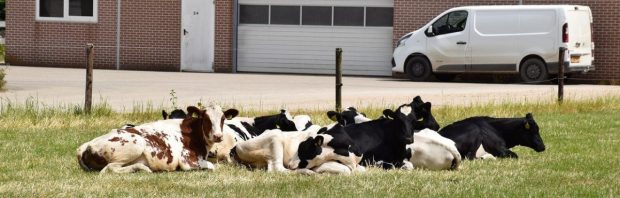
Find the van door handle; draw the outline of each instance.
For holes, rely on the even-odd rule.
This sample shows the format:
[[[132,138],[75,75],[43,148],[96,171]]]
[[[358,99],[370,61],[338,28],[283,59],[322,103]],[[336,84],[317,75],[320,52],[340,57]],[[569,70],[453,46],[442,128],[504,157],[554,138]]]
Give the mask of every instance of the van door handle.
[[[464,45],[468,43],[463,41],[459,41],[455,44],[460,45]]]

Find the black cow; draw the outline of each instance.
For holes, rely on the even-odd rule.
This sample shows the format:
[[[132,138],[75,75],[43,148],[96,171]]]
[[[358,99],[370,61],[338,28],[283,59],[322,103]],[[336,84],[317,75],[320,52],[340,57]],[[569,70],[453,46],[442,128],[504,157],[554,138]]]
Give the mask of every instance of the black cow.
[[[406,145],[413,142],[414,122],[416,119],[414,109],[408,104],[400,106],[395,112],[389,109],[384,110],[384,115],[391,119],[379,119],[357,124],[352,124],[345,126],[345,130],[350,136],[354,143],[350,150],[358,157],[362,157],[362,165],[374,164],[380,161],[392,164],[397,167],[401,167],[406,156]],[[344,122],[343,119],[339,119],[340,123]]]
[[[545,146],[542,139],[539,134],[539,127],[530,112],[523,118],[503,118],[481,117],[473,117],[462,120],[449,125],[441,129],[439,133],[443,136],[452,140],[456,143],[459,152],[463,158],[472,159],[476,158],[476,151],[482,146],[485,151],[496,157],[505,158],[518,158],[517,154],[508,149],[518,145],[526,146],[533,149],[538,152],[545,151]]]

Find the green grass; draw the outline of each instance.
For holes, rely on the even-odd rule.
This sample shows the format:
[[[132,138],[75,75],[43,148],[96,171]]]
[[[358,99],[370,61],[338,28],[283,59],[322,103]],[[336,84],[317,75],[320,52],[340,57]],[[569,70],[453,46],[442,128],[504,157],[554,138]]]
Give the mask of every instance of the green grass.
[[[616,197],[620,195],[620,135],[620,98],[606,98],[591,101],[567,102],[560,106],[553,104],[481,104],[468,107],[449,107],[435,108],[434,113],[442,125],[471,116],[486,115],[506,117],[523,116],[528,112],[533,112],[548,150],[538,154],[527,148],[519,147],[512,149],[521,156],[518,160],[466,161],[458,171],[395,170],[387,171],[371,168],[368,172],[349,176],[327,175],[306,176],[291,174],[267,173],[263,171],[250,171],[237,167],[222,165],[212,172],[203,171],[159,173],[112,174],[102,175],[82,171],[77,164],[75,150],[79,145],[126,123],[140,123],[158,119],[160,115],[158,108],[139,109],[126,113],[113,112],[108,105],[96,105],[91,114],[84,114],[78,106],[43,106],[34,99],[18,104],[4,100],[0,106],[0,197],[22,197],[26,196],[47,197],[100,197],[121,196],[140,197],[153,196],[158,197],[197,196],[272,197],[276,195],[283,197],[405,197]],[[324,111],[319,109],[305,113],[311,115],[318,124],[328,124]],[[361,109],[373,117],[378,117],[384,107],[369,107]],[[241,114],[248,116],[277,112],[263,112],[244,110]]]

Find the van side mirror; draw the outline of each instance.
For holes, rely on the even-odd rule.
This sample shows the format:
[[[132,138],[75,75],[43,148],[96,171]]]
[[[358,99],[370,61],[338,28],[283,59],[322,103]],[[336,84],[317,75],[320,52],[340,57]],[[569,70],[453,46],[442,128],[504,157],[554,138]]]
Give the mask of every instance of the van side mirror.
[[[433,30],[433,26],[431,25],[425,32],[426,36],[432,37],[430,36],[435,36],[435,34]]]

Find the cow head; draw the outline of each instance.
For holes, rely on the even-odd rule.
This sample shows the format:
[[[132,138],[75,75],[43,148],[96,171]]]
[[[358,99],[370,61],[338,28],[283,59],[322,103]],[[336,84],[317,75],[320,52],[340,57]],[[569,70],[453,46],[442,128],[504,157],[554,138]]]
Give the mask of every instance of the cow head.
[[[336,126],[324,132],[313,137],[309,137],[304,141],[299,144],[297,152],[289,162],[288,164],[291,169],[295,169],[312,168],[322,164],[328,161],[337,161],[353,169],[358,165],[354,154],[349,151],[353,145],[353,141],[344,129],[342,125],[337,124]]]
[[[289,112],[285,109],[282,109],[279,114],[266,116],[256,117],[254,120],[254,126],[262,132],[262,131],[267,130],[274,129],[278,128],[283,131],[298,131],[298,130],[292,117]]]
[[[169,114],[164,110],[162,110],[162,116],[164,120],[169,119],[182,119],[188,116],[187,115],[182,109],[175,109]]]
[[[297,129],[297,128],[294,121],[292,116],[290,115],[289,111],[285,109],[281,109],[281,110],[280,114],[276,115],[277,119],[276,121],[276,125],[283,131],[298,131],[302,129]]]
[[[186,118],[182,122],[181,127],[182,133],[200,133],[204,136],[202,138],[208,143],[222,142],[223,133],[222,130],[223,129],[224,119],[232,119],[238,115],[239,111],[235,109],[230,109],[224,112],[222,110],[218,105],[212,104],[203,109],[200,109],[194,106],[187,107],[187,114]]]
[[[531,113],[527,113],[521,124],[516,128],[518,129],[516,134],[520,140],[522,146],[525,146],[533,149],[538,152],[542,152],[546,149],[542,139],[539,133],[539,127],[535,121]]]
[[[341,112],[340,115],[342,119],[341,121],[338,120],[336,116],[338,113],[334,111],[329,111],[327,112],[327,116],[333,121],[339,122],[345,126],[352,124],[357,124],[369,121],[372,119],[367,118],[365,114],[357,111],[357,109],[353,107],[348,107]]]
[[[429,102],[424,102],[421,98],[420,96],[416,96],[412,101],[410,104],[414,109],[415,114],[417,119],[423,119],[420,121],[416,121],[414,126],[416,130],[421,130],[426,128],[431,129],[436,131],[439,130],[440,126],[437,122],[432,114],[431,109],[432,104]]]
[[[413,143],[414,123],[417,120],[415,114],[413,107],[408,104],[399,106],[395,112],[390,109],[384,109],[383,113],[385,117],[392,119],[400,123],[401,129],[397,131],[395,131],[400,140],[402,140],[404,144],[409,144]]]

